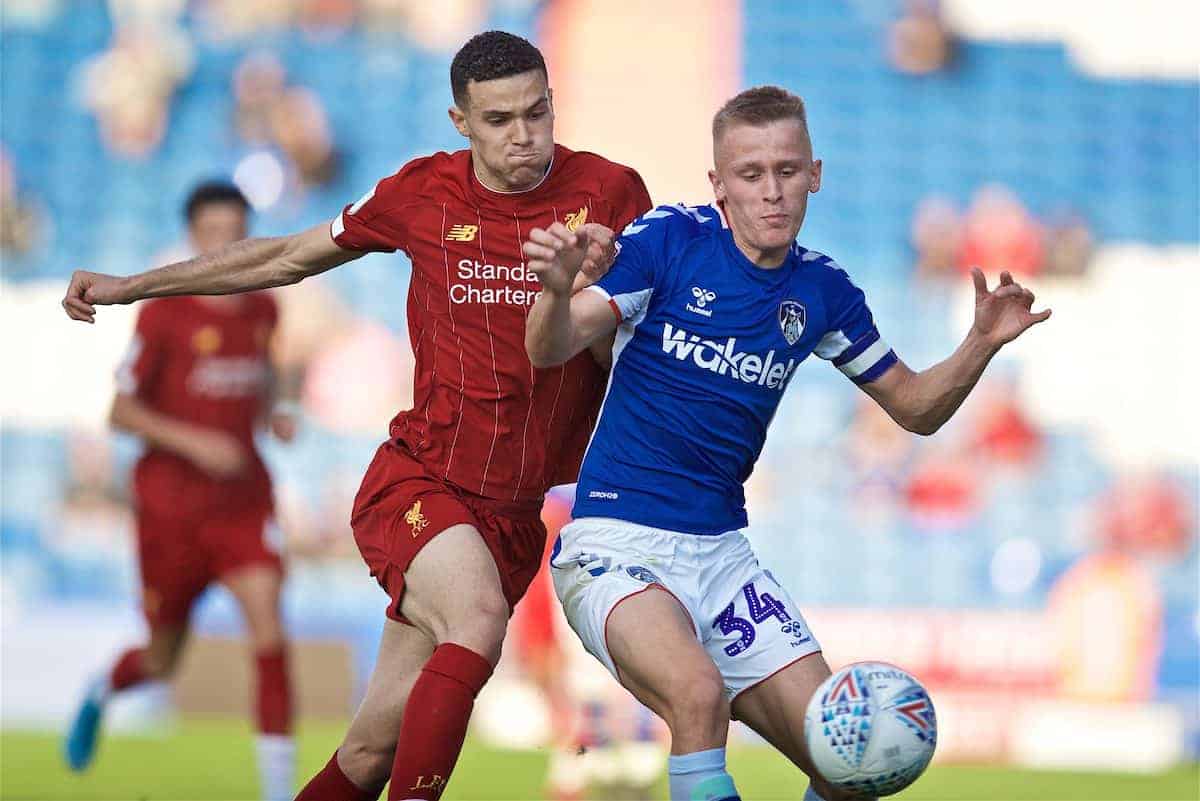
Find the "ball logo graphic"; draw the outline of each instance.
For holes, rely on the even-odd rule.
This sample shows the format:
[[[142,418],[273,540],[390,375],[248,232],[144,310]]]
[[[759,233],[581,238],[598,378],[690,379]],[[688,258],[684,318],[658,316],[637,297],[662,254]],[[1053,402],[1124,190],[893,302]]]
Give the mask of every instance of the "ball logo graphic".
[[[805,722],[805,738],[815,766],[826,780],[840,789],[861,794],[883,796],[899,792],[918,778],[928,765],[936,747],[937,727],[935,710],[926,690],[912,675],[893,665],[880,662],[861,662],[849,665],[836,672],[822,683],[808,705]]]

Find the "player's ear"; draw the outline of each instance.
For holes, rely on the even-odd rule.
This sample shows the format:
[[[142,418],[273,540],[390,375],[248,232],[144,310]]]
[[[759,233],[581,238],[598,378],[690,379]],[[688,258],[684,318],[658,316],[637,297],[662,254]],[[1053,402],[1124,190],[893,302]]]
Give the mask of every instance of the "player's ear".
[[[457,105],[449,107],[448,112],[449,117],[456,130],[463,136],[469,138],[470,133],[467,121],[466,115]]]
[[[718,204],[725,202],[725,188],[715,169],[708,170],[708,177],[713,188],[714,196]]]
[[[809,191],[811,193],[815,193],[819,191],[821,185],[822,167],[822,161],[818,159],[813,161],[811,169],[812,175]]]

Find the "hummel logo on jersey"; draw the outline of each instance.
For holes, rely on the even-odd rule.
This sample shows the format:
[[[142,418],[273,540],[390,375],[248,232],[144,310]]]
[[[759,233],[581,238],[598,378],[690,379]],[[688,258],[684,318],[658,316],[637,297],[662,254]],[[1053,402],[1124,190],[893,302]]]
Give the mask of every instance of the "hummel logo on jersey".
[[[456,224],[451,227],[445,238],[447,241],[470,242],[475,240],[479,227],[476,225]]]
[[[727,375],[739,381],[781,391],[799,363],[794,359],[789,359],[786,364],[776,361],[776,353],[773,348],[764,356],[739,352],[736,347],[736,338],[731,337],[721,344],[704,339],[683,329],[677,329],[669,323],[664,323],[662,343],[662,351],[680,361],[691,359],[697,367],[719,375]]]
[[[588,214],[587,206],[580,208],[577,212],[566,215],[565,226],[569,231],[574,232],[586,222]]]
[[[690,303],[686,304],[686,309],[691,312],[707,317],[712,317],[713,310],[705,308],[707,304],[715,300],[717,295],[713,292],[699,287],[692,287],[691,292],[696,302],[694,306]]]

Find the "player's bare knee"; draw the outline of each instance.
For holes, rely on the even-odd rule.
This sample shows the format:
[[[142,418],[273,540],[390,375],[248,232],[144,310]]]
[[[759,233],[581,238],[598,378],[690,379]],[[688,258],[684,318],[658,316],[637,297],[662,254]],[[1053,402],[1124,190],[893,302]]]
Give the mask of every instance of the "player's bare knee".
[[[720,676],[714,671],[701,671],[682,677],[675,682],[667,699],[668,723],[673,732],[699,733],[725,729],[729,720],[729,706]]]
[[[348,736],[338,750],[338,763],[347,776],[361,786],[369,786],[377,783],[381,786],[388,779],[393,766],[396,744],[395,740],[373,742]]]
[[[498,659],[507,626],[509,611],[506,603],[501,598],[500,605],[484,601],[474,607],[472,612],[449,623],[444,636],[438,642],[454,642],[469,648],[494,662]]]
[[[160,680],[170,678],[176,670],[179,660],[179,651],[175,650],[148,648],[142,656],[142,667],[147,676],[153,679]]]

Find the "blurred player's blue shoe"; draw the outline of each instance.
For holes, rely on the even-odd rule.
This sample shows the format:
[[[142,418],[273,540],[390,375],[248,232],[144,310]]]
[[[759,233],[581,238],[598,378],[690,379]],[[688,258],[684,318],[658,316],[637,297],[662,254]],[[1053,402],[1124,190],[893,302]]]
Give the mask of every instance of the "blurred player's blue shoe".
[[[70,768],[78,772],[88,767],[94,756],[104,706],[93,697],[93,693],[88,693],[78,710],[67,734],[64,744],[64,756]]]

